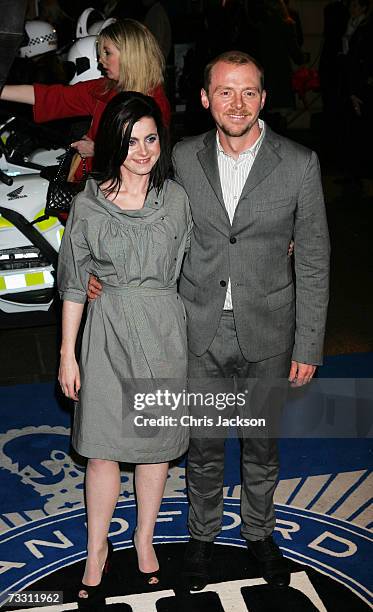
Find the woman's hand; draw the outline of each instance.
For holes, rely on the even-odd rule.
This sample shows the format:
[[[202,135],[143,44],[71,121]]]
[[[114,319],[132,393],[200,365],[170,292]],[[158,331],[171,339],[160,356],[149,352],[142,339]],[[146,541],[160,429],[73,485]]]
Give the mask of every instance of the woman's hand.
[[[80,140],[71,143],[71,147],[75,148],[79,154],[82,158],[93,157],[94,155],[94,141],[87,136],[82,136],[84,137]]]
[[[77,363],[74,355],[70,356],[61,355],[58,379],[63,393],[67,397],[76,401],[79,399],[78,394],[81,387],[79,367]]]

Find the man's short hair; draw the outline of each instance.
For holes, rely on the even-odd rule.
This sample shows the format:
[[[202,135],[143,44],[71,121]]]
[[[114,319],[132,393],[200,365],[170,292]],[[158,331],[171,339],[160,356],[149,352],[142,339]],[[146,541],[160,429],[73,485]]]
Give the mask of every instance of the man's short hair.
[[[261,90],[265,89],[264,88],[264,70],[262,66],[255,58],[244,52],[238,51],[229,51],[221,54],[216,57],[209,62],[206,66],[204,72],[204,88],[207,93],[208,91],[211,80],[211,73],[214,66],[219,62],[232,63],[230,64],[240,65],[253,64],[258,70],[260,74],[260,82]]]

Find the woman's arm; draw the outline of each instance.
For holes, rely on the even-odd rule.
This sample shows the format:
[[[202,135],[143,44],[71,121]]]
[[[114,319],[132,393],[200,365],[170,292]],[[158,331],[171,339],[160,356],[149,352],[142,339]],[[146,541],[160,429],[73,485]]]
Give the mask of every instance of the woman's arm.
[[[34,119],[36,123],[49,121],[59,119],[80,116],[92,116],[98,104],[98,100],[97,96],[104,86],[104,79],[95,79],[95,80],[79,82],[73,85],[64,85],[60,84],[50,85],[46,85],[38,83],[34,85],[35,96],[34,113]]]
[[[62,315],[62,340],[60,354],[60,363],[58,379],[62,390],[65,396],[76,401],[78,398],[78,393],[80,389],[80,375],[79,368],[75,356],[75,345],[84,307],[84,304],[68,301],[64,301]]]
[[[154,98],[160,108],[164,124],[168,128],[170,127],[171,115],[171,110],[169,101],[166,95],[162,86],[158,86],[150,95]]]
[[[34,105],[35,101],[34,85],[5,85],[2,90],[0,97],[1,100],[27,104]]]
[[[88,278],[88,268],[92,258],[86,238],[87,224],[87,200],[84,194],[80,192],[73,202],[68,219],[60,248],[57,273],[57,284],[63,304],[62,315],[62,340],[60,352],[61,356],[58,380],[65,395],[72,399],[77,400],[80,387],[80,379],[79,368],[75,358],[75,345],[78,332],[86,299],[86,289]]]

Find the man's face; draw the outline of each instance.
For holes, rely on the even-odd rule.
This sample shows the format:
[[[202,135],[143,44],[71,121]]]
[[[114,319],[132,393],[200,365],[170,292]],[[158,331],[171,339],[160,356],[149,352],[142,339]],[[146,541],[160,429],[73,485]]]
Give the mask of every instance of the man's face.
[[[208,92],[202,89],[201,96],[202,105],[207,109],[209,108],[217,126],[227,137],[241,137],[250,132],[253,127],[257,127],[258,116],[265,103],[265,91],[261,89],[260,74],[255,65],[250,63],[239,65],[221,61],[214,65],[211,72],[211,79]]]

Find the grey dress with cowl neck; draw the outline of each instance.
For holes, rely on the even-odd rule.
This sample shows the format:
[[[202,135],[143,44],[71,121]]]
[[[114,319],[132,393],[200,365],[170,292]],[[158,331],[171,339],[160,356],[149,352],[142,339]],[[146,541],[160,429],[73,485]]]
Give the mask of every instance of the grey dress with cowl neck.
[[[187,360],[186,317],[183,302],[175,290],[185,251],[188,247],[192,225],[192,219],[186,192],[175,182],[167,179],[160,193],[151,188],[146,198],[143,208],[138,210],[124,210],[104,197],[95,180],[89,179],[84,191],[76,197],[69,215],[60,250],[58,268],[58,283],[61,299],[85,304],[89,273],[96,275],[104,285],[102,295],[88,304],[80,358],[81,390],[76,404],[72,443],[77,452],[85,457],[137,463],[154,463],[173,460],[187,450],[189,433],[181,418],[187,413],[187,406],[180,406],[175,411],[158,391],[182,392],[186,384]]]

